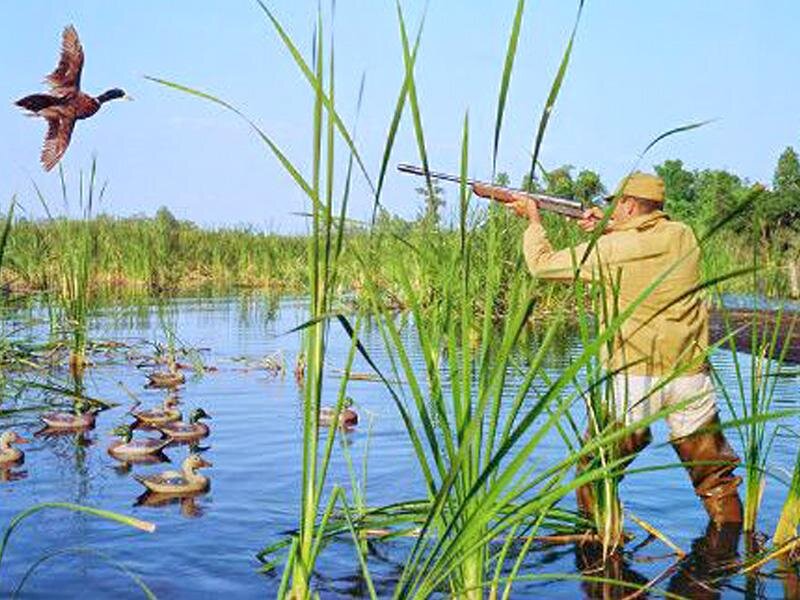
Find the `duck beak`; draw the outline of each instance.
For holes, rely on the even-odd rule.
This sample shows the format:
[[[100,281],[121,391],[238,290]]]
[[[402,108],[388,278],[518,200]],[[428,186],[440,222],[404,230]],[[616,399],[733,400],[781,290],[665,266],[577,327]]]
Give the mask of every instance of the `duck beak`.
[[[130,95],[126,94],[122,99],[128,101],[134,101],[134,98]]]
[[[202,467],[213,467],[213,464],[209,461],[203,460],[205,459],[201,459],[199,463],[199,466]]]
[[[30,443],[30,440],[21,436],[17,435],[16,442],[18,444],[25,444]]]

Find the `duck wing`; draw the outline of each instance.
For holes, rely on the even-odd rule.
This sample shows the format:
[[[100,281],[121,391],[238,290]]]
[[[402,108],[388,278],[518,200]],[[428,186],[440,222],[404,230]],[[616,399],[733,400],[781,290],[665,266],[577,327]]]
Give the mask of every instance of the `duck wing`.
[[[186,480],[179,472],[169,471],[159,474],[144,476],[134,475],[135,480],[149,488],[153,485],[158,487],[171,486],[169,487],[186,485]]]
[[[75,125],[75,119],[67,116],[55,116],[47,118],[48,124],[48,131],[43,146],[41,156],[41,162],[46,172],[49,171],[58,163],[65,153],[70,142],[72,133]]]
[[[84,62],[84,53],[77,32],[73,26],[69,25],[63,30],[60,60],[55,70],[47,76],[46,80],[50,85],[54,94],[59,95],[66,95],[79,89],[82,70]]]

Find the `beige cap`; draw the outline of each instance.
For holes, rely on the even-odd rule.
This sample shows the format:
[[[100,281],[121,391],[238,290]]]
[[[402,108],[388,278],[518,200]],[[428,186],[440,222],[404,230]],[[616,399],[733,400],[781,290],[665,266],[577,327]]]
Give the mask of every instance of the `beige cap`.
[[[610,200],[617,196],[628,196],[660,203],[664,203],[664,192],[665,188],[663,179],[655,175],[637,171],[632,173],[621,181],[614,195],[607,197]]]

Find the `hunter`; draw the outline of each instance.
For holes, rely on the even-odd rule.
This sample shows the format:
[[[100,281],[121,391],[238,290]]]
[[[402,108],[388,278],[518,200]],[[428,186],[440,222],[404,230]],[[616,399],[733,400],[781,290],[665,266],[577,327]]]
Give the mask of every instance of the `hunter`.
[[[603,358],[607,371],[613,375],[613,413],[617,422],[632,425],[670,405],[676,408],[666,416],[671,443],[687,470],[695,490],[712,521],[718,525],[742,522],[742,507],[737,488],[742,479],[732,474],[739,461],[720,428],[714,385],[708,371],[708,311],[702,296],[700,281],[700,248],[691,227],[670,219],[663,211],[664,182],[655,175],[637,172],[623,179],[614,197],[613,212],[603,232],[587,254],[588,243],[556,251],[549,243],[536,202],[522,192],[514,194],[513,210],[530,221],[523,238],[524,257],[531,273],[540,279],[570,281],[576,278],[603,284],[607,307],[622,313],[654,283],[658,282],[624,321]],[[643,427],[620,442],[620,455],[632,459],[651,441],[650,427]],[[595,508],[591,483],[577,488],[578,508],[591,517]],[[603,212],[597,207],[585,211],[578,225],[589,233],[603,220]],[[475,183],[472,190],[479,196],[492,197],[491,187]]]

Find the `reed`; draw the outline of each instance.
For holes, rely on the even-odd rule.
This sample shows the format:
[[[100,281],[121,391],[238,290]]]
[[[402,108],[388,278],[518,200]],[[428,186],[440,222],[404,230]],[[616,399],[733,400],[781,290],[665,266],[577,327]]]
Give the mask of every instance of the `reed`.
[[[773,546],[782,547],[796,540],[798,533],[798,525],[800,525],[800,452],[798,452],[788,490],[786,499],[782,508],[772,539]]]
[[[737,333],[725,313],[724,322],[729,336],[736,381],[735,394],[721,382],[719,375],[715,373],[718,383],[717,387],[723,396],[733,417],[733,422],[742,446],[745,471],[743,531],[755,532],[759,512],[767,480],[770,453],[778,431],[776,419],[787,415],[785,411],[773,411],[773,405],[777,383],[780,378],[787,353],[790,347],[795,321],[791,323],[788,334],[779,345],[782,322],[785,316],[782,308],[778,311],[774,322],[770,323],[761,316],[758,305],[754,303],[752,317],[749,325],[750,349],[746,359],[736,349],[733,339]],[[753,285],[758,288],[763,270],[758,245],[754,244],[752,252],[752,266],[751,270]],[[757,304],[758,298],[754,297],[753,302]]]
[[[66,502],[44,502],[32,506],[16,514],[10,521],[0,538],[0,583],[3,579],[2,561],[13,533],[30,517],[42,511],[48,510],[64,510],[79,513],[114,522],[148,533],[155,532],[156,526],[152,523],[114,512]],[[134,580],[147,597],[154,597],[144,582],[121,565],[115,563],[130,577]],[[36,561],[24,576],[17,589],[19,591],[32,572],[41,561]]]
[[[303,376],[303,437],[299,525],[296,537],[292,540],[281,587],[292,598],[303,599],[311,596],[314,565],[322,546],[323,533],[338,496],[334,493],[323,508],[323,492],[335,429],[331,426],[327,445],[321,449],[318,423],[324,384],[323,372],[329,329],[328,317],[333,311],[340,276],[339,263],[342,252],[350,184],[354,164],[358,165],[371,185],[351,136],[336,111],[334,43],[333,36],[326,44],[321,13],[317,15],[311,63],[306,61],[292,40],[272,13],[262,2],[258,3],[297,66],[308,82],[313,93],[311,174],[306,178],[270,137],[251,120],[231,105],[209,94],[170,82],[153,78],[156,82],[208,100],[226,108],[245,120],[306,195],[310,204],[310,234],[307,239],[305,269],[310,302],[309,321],[302,327],[305,364]],[[335,185],[334,166],[337,139],[344,142],[349,153],[349,164],[338,209],[334,205]],[[339,391],[339,411],[344,400],[344,390]]]
[[[79,174],[77,207],[82,217],[75,221],[54,218],[46,200],[38,187],[34,184],[36,195],[46,213],[55,238],[60,240],[58,251],[54,252],[50,240],[39,230],[35,231],[36,250],[43,253],[37,259],[38,281],[47,281],[47,288],[54,298],[54,303],[59,313],[59,324],[55,334],[67,336],[70,350],[69,365],[73,374],[79,376],[87,365],[86,353],[88,341],[88,316],[92,306],[91,286],[93,281],[97,239],[97,231],[92,216],[95,205],[102,201],[106,186],[97,187],[97,162],[93,160],[86,180],[83,171]],[[59,167],[63,207],[69,208],[70,202],[63,168]],[[12,261],[17,260],[16,248],[12,248]],[[54,267],[56,272],[47,272]]]
[[[95,235],[89,286],[96,301],[122,294],[137,295],[226,292],[237,289],[260,289],[272,293],[307,294],[307,234],[284,235],[247,227],[203,228],[189,221],[179,220],[162,208],[154,217],[117,217],[96,212],[90,225]],[[9,242],[7,259],[0,273],[0,283],[16,294],[51,293],[55,299],[60,292],[61,272],[60,256],[74,252],[79,247],[86,224],[83,219],[52,215],[39,221],[15,215],[14,236]],[[376,257],[373,268],[380,271],[387,301],[400,290],[400,269],[403,257],[410,247],[458,235],[458,208],[452,213],[445,213],[440,227],[434,229],[419,221],[378,216],[374,226],[350,220],[346,223],[343,239],[346,246]],[[703,277],[710,279],[730,271],[749,261],[749,252],[738,237],[725,234],[710,242],[703,257]],[[773,269],[764,274],[757,290],[749,277],[726,281],[720,286],[725,293],[748,293],[759,291],[770,297],[779,297],[786,286],[784,271]],[[362,278],[361,269],[353,253],[347,253],[339,258],[339,291],[352,293],[357,301]],[[559,246],[573,245],[579,238],[577,227],[557,217],[547,216],[552,240]],[[565,302],[569,296],[561,287],[542,285],[532,291],[540,298],[536,308]],[[504,249],[506,261],[512,261],[521,225],[510,217],[501,236],[508,244]],[[485,244],[483,222],[485,212],[472,206],[469,217],[476,245]],[[484,260],[479,252],[474,260]]]
[[[583,528],[592,524],[556,506],[579,485],[590,484],[603,491],[602,514],[594,521],[605,547],[612,550],[621,540],[622,514],[616,487],[627,460],[614,450],[621,439],[664,415],[626,426],[614,422],[608,411],[607,375],[602,370],[601,354],[630,316],[667,274],[655,280],[632,304],[619,311],[607,311],[608,298],[598,298],[603,326],[595,334],[587,312],[580,319],[584,333],[581,353],[555,377],[548,377],[543,365],[555,343],[558,321],[546,327],[532,355],[519,356],[536,302],[554,289],[531,282],[515,249],[520,231],[498,207],[474,210],[466,183],[470,157],[469,115],[463,117],[458,205],[452,230],[427,222],[409,231],[374,228],[362,237],[346,237],[347,201],[352,173],[359,169],[374,192],[375,216],[379,214],[380,196],[401,118],[407,107],[421,164],[429,165],[414,69],[422,27],[414,39],[408,33],[401,5],[396,5],[404,72],[375,187],[335,107],[333,40],[326,44],[322,17],[317,16],[311,62],[307,61],[270,10],[258,2],[313,93],[311,174],[307,177],[259,126],[235,107],[211,94],[158,78],[153,81],[214,103],[244,119],[309,199],[309,228],[304,265],[310,301],[309,319],[303,326],[303,436],[300,509],[296,533],[262,551],[262,558],[282,548],[288,552],[278,594],[302,599],[314,595],[312,571],[326,541],[339,534],[350,534],[356,541],[369,531],[388,529],[387,538],[410,533],[414,536],[393,593],[396,598],[425,598],[441,592],[456,597],[509,596],[531,544],[542,527]],[[357,496],[354,511],[339,487],[325,498],[323,492],[335,430],[331,428],[323,445],[316,423],[324,384],[322,374],[330,323],[335,316],[351,339],[350,358],[361,352],[389,391],[405,427],[426,487],[426,497],[372,509]],[[384,373],[358,340],[359,324],[353,326],[338,303],[349,257],[356,259],[351,281],[382,335],[392,373]],[[568,455],[547,460],[536,455],[547,435],[577,429],[567,415],[587,395],[597,426],[588,440],[570,440]],[[495,126],[493,165],[496,158],[525,2],[517,1],[502,75]],[[535,136],[532,174],[558,94],[565,77],[583,4],[579,1],[576,22],[550,90]],[[341,202],[334,207],[334,156],[337,140],[350,153]],[[371,595],[375,597],[367,557],[357,541],[357,556]],[[424,369],[415,369],[406,339],[409,332],[422,352]],[[598,455],[600,459],[573,478],[569,475],[577,463]],[[387,299],[409,312],[405,325],[387,305]],[[694,123],[662,134],[644,150],[668,136],[700,126]],[[584,291],[578,286],[578,306],[584,306]],[[559,224],[565,235],[575,236],[575,230]],[[344,383],[338,392],[340,409],[345,390]],[[512,553],[513,540],[524,542]],[[545,383],[543,390],[535,390],[534,383]],[[518,376],[510,390],[510,374]]]

